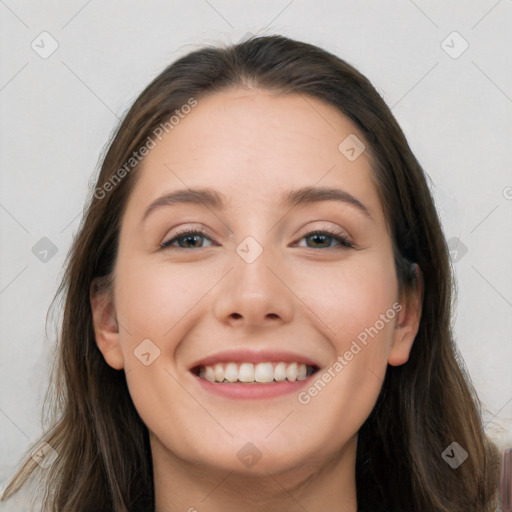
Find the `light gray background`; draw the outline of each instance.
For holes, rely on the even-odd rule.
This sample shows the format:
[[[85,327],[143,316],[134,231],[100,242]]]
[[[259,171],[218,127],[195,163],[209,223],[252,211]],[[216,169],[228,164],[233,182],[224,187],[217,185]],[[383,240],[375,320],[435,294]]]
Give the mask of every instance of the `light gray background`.
[[[102,149],[121,116],[144,86],[172,61],[205,43],[236,42],[247,33],[279,33],[324,47],[356,66],[375,84],[398,119],[412,147],[430,178],[447,239],[460,239],[454,263],[459,291],[455,330],[458,344],[486,410],[486,430],[503,446],[512,444],[512,381],[509,370],[512,359],[512,186],[511,161],[512,65],[512,0],[451,1],[399,0],[392,2],[366,1],[310,1],[292,0],[239,2],[224,0],[130,2],[89,0],[31,2],[0,0],[1,74],[1,167],[0,218],[2,250],[0,264],[1,351],[0,364],[0,484],[5,484],[26,448],[41,434],[41,405],[48,381],[48,366],[54,341],[51,329],[45,339],[45,315],[62,274],[64,259],[80,221],[83,204]],[[49,237],[59,251],[44,263],[31,250],[42,237]],[[32,43],[41,54],[51,49],[51,39],[39,35],[46,30],[60,45],[53,54],[44,59],[30,47]],[[470,47],[458,57],[466,42]]]

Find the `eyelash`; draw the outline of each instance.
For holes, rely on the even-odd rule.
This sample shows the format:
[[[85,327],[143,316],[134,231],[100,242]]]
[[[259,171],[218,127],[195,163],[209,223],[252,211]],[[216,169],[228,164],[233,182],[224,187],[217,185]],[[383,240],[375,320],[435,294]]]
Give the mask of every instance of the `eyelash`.
[[[354,248],[354,246],[344,234],[334,229],[333,230],[327,229],[323,229],[321,230],[314,230],[304,235],[301,239],[314,235],[323,235],[334,239],[340,243],[339,248]],[[191,250],[190,248],[172,247],[171,244],[178,240],[187,236],[200,235],[205,237],[214,242],[207,234],[204,230],[185,230],[176,234],[173,238],[160,244],[161,249]],[[324,249],[332,249],[336,247],[327,247]]]

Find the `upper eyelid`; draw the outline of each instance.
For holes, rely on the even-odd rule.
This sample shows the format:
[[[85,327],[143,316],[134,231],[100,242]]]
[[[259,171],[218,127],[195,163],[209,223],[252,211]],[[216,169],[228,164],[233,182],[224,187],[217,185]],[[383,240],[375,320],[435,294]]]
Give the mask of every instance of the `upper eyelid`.
[[[309,234],[312,232],[327,230],[336,231],[348,238],[353,238],[346,229],[337,225],[332,225],[333,221],[324,220],[312,221],[315,222],[331,222],[331,225],[328,226],[312,227],[307,228],[307,230],[302,236],[302,237]],[[201,226],[196,227],[192,224],[191,226],[188,226],[182,229],[179,225],[177,228],[177,232],[173,233],[172,237],[166,237],[166,239],[171,239],[188,233],[192,231],[197,231],[213,240],[215,239],[215,236],[210,234],[210,230]],[[230,239],[234,235],[230,229]],[[167,233],[171,231],[173,230],[168,230]]]

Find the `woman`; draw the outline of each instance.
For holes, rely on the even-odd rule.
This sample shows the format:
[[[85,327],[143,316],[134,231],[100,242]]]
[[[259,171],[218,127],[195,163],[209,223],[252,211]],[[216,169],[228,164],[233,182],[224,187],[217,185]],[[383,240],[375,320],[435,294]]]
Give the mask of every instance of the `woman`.
[[[139,96],[112,139],[79,234],[74,242],[60,291],[66,295],[56,379],[58,396],[55,423],[6,489],[5,500],[32,474],[45,476],[46,510],[101,511],[294,511],[481,512],[495,510],[498,463],[496,448],[486,438],[475,393],[459,362],[450,327],[452,280],[447,246],[423,172],[391,112],[369,81],[347,63],[318,47],[279,36],[257,37],[227,48],[206,48],[190,53],[164,70]]]

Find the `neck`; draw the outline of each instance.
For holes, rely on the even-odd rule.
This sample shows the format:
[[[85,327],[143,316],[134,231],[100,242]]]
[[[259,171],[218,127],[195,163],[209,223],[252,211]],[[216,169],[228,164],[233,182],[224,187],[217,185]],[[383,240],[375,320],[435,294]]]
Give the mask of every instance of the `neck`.
[[[190,463],[177,457],[166,449],[155,437],[151,435],[155,498],[155,512],[237,512],[241,510],[245,512],[281,512],[285,510],[291,512],[326,512],[357,512],[355,473],[357,435],[330,459],[311,463],[307,462],[299,468],[279,472],[267,469],[261,474],[240,473],[234,470],[208,467]]]

